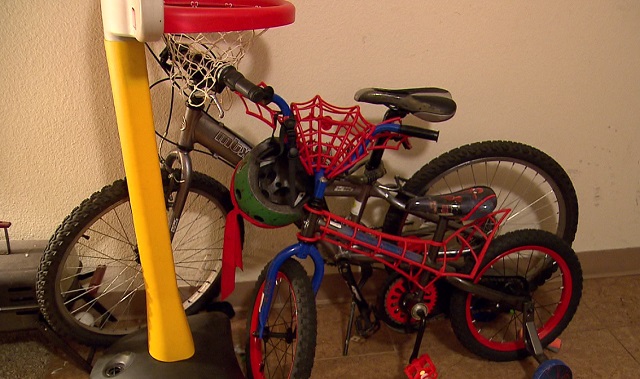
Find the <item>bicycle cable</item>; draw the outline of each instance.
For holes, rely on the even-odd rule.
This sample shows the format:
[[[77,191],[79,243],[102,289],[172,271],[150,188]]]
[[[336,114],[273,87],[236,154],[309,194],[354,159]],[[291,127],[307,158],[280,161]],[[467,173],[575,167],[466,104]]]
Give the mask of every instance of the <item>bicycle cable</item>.
[[[177,147],[178,143],[167,137],[171,123],[174,107],[175,91],[175,87],[172,83],[171,88],[171,92],[169,109],[169,113],[163,135],[156,130],[154,130],[155,133],[161,140],[158,150],[160,161],[165,162],[161,154],[162,144],[165,142]],[[153,89],[158,84],[171,80],[169,73],[162,63],[160,59],[146,42],[145,45],[152,56],[168,77],[159,79],[150,85],[149,90]],[[211,152],[199,149],[194,149],[193,151],[207,155],[216,158],[216,156]],[[204,112],[208,114],[209,105],[204,111]]]

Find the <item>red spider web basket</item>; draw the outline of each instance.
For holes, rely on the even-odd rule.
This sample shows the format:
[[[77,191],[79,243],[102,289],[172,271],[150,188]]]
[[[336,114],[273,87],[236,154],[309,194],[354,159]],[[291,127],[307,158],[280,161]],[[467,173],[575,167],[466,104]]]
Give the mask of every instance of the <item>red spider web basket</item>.
[[[323,170],[325,178],[332,178],[344,172],[362,160],[372,149],[397,149],[407,138],[392,132],[383,132],[375,133],[376,125],[369,122],[362,116],[359,106],[347,107],[339,107],[329,104],[317,95],[310,101],[303,103],[292,103],[291,108],[292,112],[298,122],[296,130],[300,159],[306,171],[311,175]],[[396,120],[386,122],[391,123]]]
[[[376,127],[382,124],[374,124],[368,121],[362,116],[359,106],[347,107],[339,107],[326,102],[320,96],[316,96],[308,102],[291,104],[291,112],[297,121],[296,132],[300,160],[307,173],[311,175],[323,171],[325,177],[330,179],[344,172],[354,166],[369,154],[372,149],[392,149],[397,150],[402,144],[407,144],[408,137],[388,130],[376,132]],[[272,129],[276,129],[278,120],[282,121],[282,115],[274,107],[250,102],[242,95],[238,94],[242,100],[247,114],[256,118],[269,125]],[[399,119],[394,119],[383,122],[387,125],[399,126]],[[264,83],[259,84],[264,87]]]

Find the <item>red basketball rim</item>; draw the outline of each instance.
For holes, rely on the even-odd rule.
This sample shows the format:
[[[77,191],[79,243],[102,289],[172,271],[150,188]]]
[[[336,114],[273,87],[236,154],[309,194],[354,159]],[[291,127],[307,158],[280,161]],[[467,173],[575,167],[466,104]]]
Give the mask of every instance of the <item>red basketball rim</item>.
[[[164,33],[204,33],[261,29],[281,26],[293,23],[295,19],[295,7],[285,0],[164,0]]]

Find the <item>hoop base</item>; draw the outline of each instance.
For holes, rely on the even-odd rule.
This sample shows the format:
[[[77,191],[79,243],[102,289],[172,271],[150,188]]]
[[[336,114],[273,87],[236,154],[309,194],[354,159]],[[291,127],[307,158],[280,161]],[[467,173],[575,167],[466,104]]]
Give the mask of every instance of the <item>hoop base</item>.
[[[89,378],[96,379],[113,378],[115,373],[119,379],[136,378],[204,378],[241,379],[245,378],[239,366],[234,352],[230,322],[228,316],[218,311],[190,316],[188,320],[190,327],[193,332],[196,351],[195,355],[189,359],[177,362],[160,362],[151,357],[147,351],[147,331],[143,329],[124,337],[107,350],[96,362]]]

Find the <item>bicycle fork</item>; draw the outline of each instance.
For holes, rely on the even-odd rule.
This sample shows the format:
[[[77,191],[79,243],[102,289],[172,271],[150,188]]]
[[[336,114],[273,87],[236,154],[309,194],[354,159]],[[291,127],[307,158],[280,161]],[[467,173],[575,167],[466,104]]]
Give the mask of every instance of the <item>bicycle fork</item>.
[[[259,309],[257,337],[264,338],[264,331],[271,308],[277,276],[281,266],[289,259],[296,257],[302,260],[310,257],[314,264],[314,272],[312,280],[313,291],[317,296],[324,274],[324,259],[314,244],[306,242],[299,242],[286,248],[276,255],[269,265],[265,279],[263,297]],[[355,279],[349,263],[345,259],[338,265],[341,274],[351,289],[353,299],[352,308],[343,355],[347,355],[350,338],[351,334],[356,304],[360,313],[356,325],[359,335],[366,337],[370,336],[379,329],[380,324],[370,306],[364,298],[360,290],[361,286],[372,276],[372,270],[370,266],[363,266],[362,276],[359,284]]]
[[[181,215],[185,205],[191,181],[192,173],[192,166],[190,157],[187,152],[179,150],[174,150],[167,155],[164,162],[164,167],[169,173],[169,180],[171,181],[169,187],[169,193],[165,194],[165,201],[172,202],[168,216],[170,237],[172,241],[177,229]],[[179,162],[180,168],[179,178],[176,174],[177,170],[173,169],[173,165],[176,160]],[[177,184],[177,189],[175,197],[171,198],[173,189],[173,184]]]
[[[263,339],[263,334],[271,308],[271,304],[273,299],[273,293],[276,283],[277,275],[283,263],[294,256],[302,260],[311,257],[314,264],[314,274],[312,280],[312,287],[314,292],[317,296],[324,274],[324,261],[319,251],[313,244],[305,242],[300,242],[286,248],[276,255],[269,265],[266,276],[264,285],[263,296],[259,309],[259,324],[257,332],[259,338]]]

